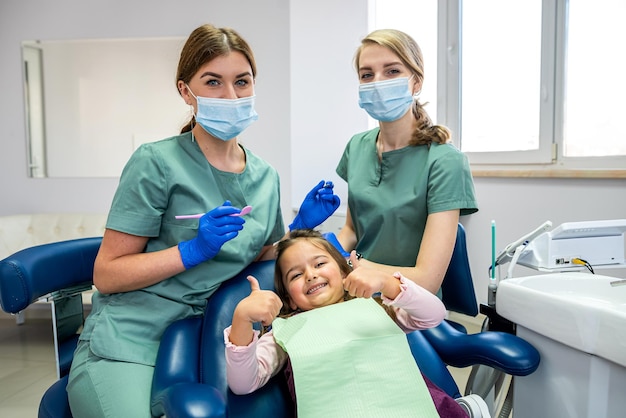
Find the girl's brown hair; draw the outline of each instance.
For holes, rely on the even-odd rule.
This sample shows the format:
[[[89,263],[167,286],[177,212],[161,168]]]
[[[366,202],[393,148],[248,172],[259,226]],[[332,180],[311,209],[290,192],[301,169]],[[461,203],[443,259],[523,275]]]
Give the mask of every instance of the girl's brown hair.
[[[318,231],[310,229],[302,229],[290,231],[289,236],[285,239],[278,242],[276,249],[276,260],[274,278],[274,283],[275,291],[283,303],[279,317],[288,317],[298,312],[290,307],[290,299],[288,291],[283,280],[283,272],[280,266],[280,261],[282,256],[286,250],[298,242],[305,240],[324,251],[328,253],[337,264],[341,272],[344,277],[352,272],[352,268],[342,254],[328,241]],[[373,298],[384,308],[391,317],[395,320],[395,312],[389,307],[383,304],[380,297]],[[344,301],[354,298],[344,291]]]
[[[422,85],[424,78],[424,67],[423,56],[420,48],[413,38],[401,31],[392,29],[381,29],[372,32],[361,40],[361,44],[357,50],[355,55],[354,62],[357,72],[359,71],[359,61],[362,50],[366,46],[374,44],[382,46],[387,48],[397,55],[406,67],[409,68],[416,80]],[[418,99],[415,99],[412,111],[418,123],[417,129],[412,136],[411,145],[429,145],[433,142],[442,144],[450,142],[451,138],[451,133],[447,127],[440,125],[433,125],[432,121],[424,108],[424,104],[421,104]]]
[[[178,89],[178,80],[188,84],[192,78],[200,69],[204,65],[215,58],[221,56],[226,55],[233,51],[241,52],[247,59],[251,67],[253,77],[256,77],[256,64],[252,50],[248,43],[235,31],[229,28],[219,28],[206,24],[195,29],[190,35],[181,51],[176,78],[177,91]],[[195,118],[193,115],[190,121],[181,129],[181,133],[190,131],[195,123]]]

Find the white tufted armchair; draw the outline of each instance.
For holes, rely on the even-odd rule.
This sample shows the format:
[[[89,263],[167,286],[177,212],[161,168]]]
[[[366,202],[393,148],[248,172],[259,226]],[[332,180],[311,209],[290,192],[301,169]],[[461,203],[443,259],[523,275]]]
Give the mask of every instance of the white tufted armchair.
[[[38,213],[36,214],[25,214],[0,216],[0,260],[22,249],[42,244],[60,241],[87,237],[102,236],[104,232],[107,214],[61,213],[44,214]]]
[[[34,214],[24,214],[0,216],[0,260],[5,258],[23,249],[43,244],[74,239],[90,237],[101,237],[104,232],[107,216],[105,214],[69,213],[38,213]],[[24,311],[16,315],[17,324],[24,323]]]

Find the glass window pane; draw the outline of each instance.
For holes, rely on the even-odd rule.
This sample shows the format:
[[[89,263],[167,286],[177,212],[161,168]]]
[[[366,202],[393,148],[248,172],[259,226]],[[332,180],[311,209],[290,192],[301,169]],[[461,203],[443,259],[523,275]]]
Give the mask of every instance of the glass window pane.
[[[597,0],[592,2],[583,0],[569,0],[568,42],[566,64],[564,147],[564,156],[571,157],[607,156],[626,155],[626,125],[624,119],[626,112],[626,79],[623,68],[623,43],[626,38],[626,2],[622,0]]]
[[[473,0],[464,2],[462,11],[461,142],[463,152],[479,152],[535,150],[539,148],[540,90],[541,65],[541,18],[542,0],[515,1],[511,0]]]

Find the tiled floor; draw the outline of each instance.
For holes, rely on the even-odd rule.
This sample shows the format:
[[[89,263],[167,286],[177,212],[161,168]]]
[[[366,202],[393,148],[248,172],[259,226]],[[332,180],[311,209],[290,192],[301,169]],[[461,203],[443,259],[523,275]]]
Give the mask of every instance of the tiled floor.
[[[0,311],[0,417],[7,418],[32,418],[37,417],[39,402],[46,389],[57,379],[56,374],[51,322],[42,306],[37,311],[31,312],[27,311],[25,324],[17,326],[13,318]],[[480,325],[479,319],[455,316],[451,317],[465,324],[470,332],[477,332]],[[457,381],[462,393],[469,369],[451,369],[453,375]]]
[[[46,389],[57,379],[53,343],[53,338],[50,319],[34,319],[28,318],[24,324],[18,326],[13,318],[0,319],[0,417],[15,418],[32,418],[37,416],[39,402]]]

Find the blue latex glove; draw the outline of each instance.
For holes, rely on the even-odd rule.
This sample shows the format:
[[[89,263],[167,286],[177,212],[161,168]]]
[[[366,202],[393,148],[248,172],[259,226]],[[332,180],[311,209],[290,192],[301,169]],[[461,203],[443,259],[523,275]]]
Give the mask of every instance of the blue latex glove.
[[[190,240],[180,242],[178,246],[184,266],[188,269],[193,267],[216,256],[224,243],[236,237],[239,231],[243,229],[244,219],[239,216],[230,216],[230,215],[239,213],[240,209],[232,206],[230,202],[226,201],[223,205],[213,209],[200,218],[197,236]]]
[[[350,257],[350,253],[346,251],[338,240],[335,233],[331,232],[328,232],[321,235],[338,250],[344,258],[348,258]]]
[[[333,191],[334,186],[332,182],[326,182],[322,180],[308,193],[300,207],[297,215],[289,226],[289,230],[300,229],[312,229],[324,222],[327,218],[333,214],[340,204],[340,200],[339,196],[335,195]]]

